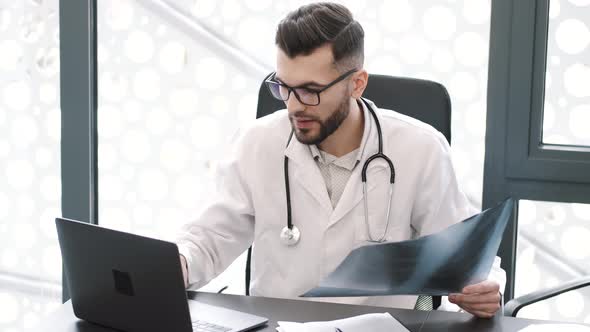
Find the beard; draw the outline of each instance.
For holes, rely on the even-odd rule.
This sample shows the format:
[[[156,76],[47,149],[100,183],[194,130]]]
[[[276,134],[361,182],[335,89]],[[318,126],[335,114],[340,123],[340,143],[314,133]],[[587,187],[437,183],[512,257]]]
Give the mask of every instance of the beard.
[[[289,116],[290,118],[292,128],[295,136],[300,143],[308,145],[317,145],[324,141],[328,137],[336,131],[347,117],[350,111],[350,105],[349,100],[345,98],[330,115],[328,118],[323,121],[317,117],[313,116],[305,115],[303,111],[298,111]],[[304,116],[319,124],[319,130],[307,128],[296,128],[295,123],[295,118],[299,116]]]

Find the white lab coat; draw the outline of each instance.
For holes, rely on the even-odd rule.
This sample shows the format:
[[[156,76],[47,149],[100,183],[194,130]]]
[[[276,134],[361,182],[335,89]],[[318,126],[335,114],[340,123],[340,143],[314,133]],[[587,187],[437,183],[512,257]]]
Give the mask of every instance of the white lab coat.
[[[354,170],[337,205],[333,208],[322,176],[308,146],[298,142],[295,138],[286,146],[291,129],[286,110],[280,111],[255,121],[252,126],[242,132],[227,160],[218,166],[218,190],[195,220],[183,226],[177,241],[181,253],[186,257],[189,270],[189,285],[201,287],[222,272],[253,242],[251,295],[286,298],[295,298],[314,287],[342,261],[351,250],[367,242],[360,171],[367,157],[378,151],[378,137],[374,121],[363,104],[366,119],[371,121],[366,145],[362,154],[361,162]],[[442,134],[426,124],[393,111],[379,109],[373,104],[382,127],[384,152],[395,164],[396,180],[394,187],[387,241],[402,241],[437,232],[476,213],[460,190],[451,161],[449,145]],[[389,188],[389,169],[382,160],[371,162],[368,171],[369,219],[374,239],[384,232]],[[288,157],[293,222],[301,231],[300,243],[292,247],[285,246],[278,237],[286,222],[286,203],[284,173],[284,156]],[[329,298],[315,300],[405,308],[413,308],[417,296],[385,296],[379,297]],[[497,258],[490,277],[504,288],[505,276]],[[442,308],[453,308],[444,298]]]

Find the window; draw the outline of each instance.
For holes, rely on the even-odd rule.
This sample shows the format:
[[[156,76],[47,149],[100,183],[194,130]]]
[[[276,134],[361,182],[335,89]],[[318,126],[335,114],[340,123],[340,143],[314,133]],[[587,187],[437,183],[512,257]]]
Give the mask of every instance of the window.
[[[583,38],[572,39],[564,33],[573,29],[584,29],[570,17],[585,15],[588,3],[583,1],[569,1],[525,0],[510,2],[493,2],[492,8],[490,74],[488,85],[488,105],[483,205],[488,208],[509,195],[519,199],[519,212],[507,229],[500,247],[503,266],[509,276],[505,299],[588,274],[585,268],[588,260],[579,251],[581,246],[578,236],[588,231],[588,207],[590,200],[590,178],[587,170],[590,165],[590,149],[576,140],[576,129],[557,123],[565,119],[571,123],[573,111],[568,113],[569,106],[585,104],[585,96],[572,94],[572,82],[583,83],[583,79],[571,81],[566,74],[586,46]],[[584,289],[528,308],[522,313],[534,317],[581,321],[586,318],[578,309],[587,303],[588,293]],[[580,85],[574,88],[576,93],[587,87]],[[556,303],[562,307],[558,310],[551,310]],[[565,138],[553,139],[555,133]],[[561,104],[559,112],[553,102]],[[585,122],[575,126],[586,126]]]
[[[590,4],[577,1],[551,1],[549,9],[548,43],[547,50],[545,101],[543,117],[543,142],[549,144],[590,146],[590,60],[590,24]]]
[[[590,252],[587,246],[587,240],[590,236],[590,204],[544,202],[525,200],[519,200],[519,227],[516,266],[517,272],[516,276],[515,291],[516,296],[524,295],[537,290],[558,285],[578,277],[590,274],[587,268],[590,264]],[[569,292],[550,300],[544,301],[523,309],[519,317],[579,322],[590,319],[587,315],[587,309],[590,305],[590,289],[582,289],[577,291]]]
[[[35,1],[19,1],[3,2],[0,8],[0,162],[2,169],[0,182],[0,331],[20,331],[35,324],[40,316],[52,310],[61,303],[61,258],[55,229],[54,218],[61,215],[60,147],[59,29],[58,0],[41,2]]]

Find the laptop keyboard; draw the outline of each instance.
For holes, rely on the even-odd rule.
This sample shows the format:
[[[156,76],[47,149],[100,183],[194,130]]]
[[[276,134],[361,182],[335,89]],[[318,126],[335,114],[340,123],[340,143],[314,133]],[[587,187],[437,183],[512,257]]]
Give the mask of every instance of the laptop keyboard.
[[[193,332],[226,332],[232,330],[232,328],[222,326],[214,324],[205,321],[199,320],[197,320],[192,322],[193,330]]]

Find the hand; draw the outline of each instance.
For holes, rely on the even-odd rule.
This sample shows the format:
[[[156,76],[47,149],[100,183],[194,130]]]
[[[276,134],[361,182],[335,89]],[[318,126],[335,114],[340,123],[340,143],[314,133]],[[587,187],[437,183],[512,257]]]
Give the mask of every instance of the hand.
[[[499,284],[496,282],[487,280],[477,284],[467,286],[463,289],[461,294],[450,294],[448,298],[450,302],[456,304],[464,310],[480,318],[492,318],[500,308],[501,296],[499,292]]]
[[[185,257],[182,255],[180,255],[180,260],[182,271],[184,284],[185,288],[188,288],[188,276],[187,265]]]

